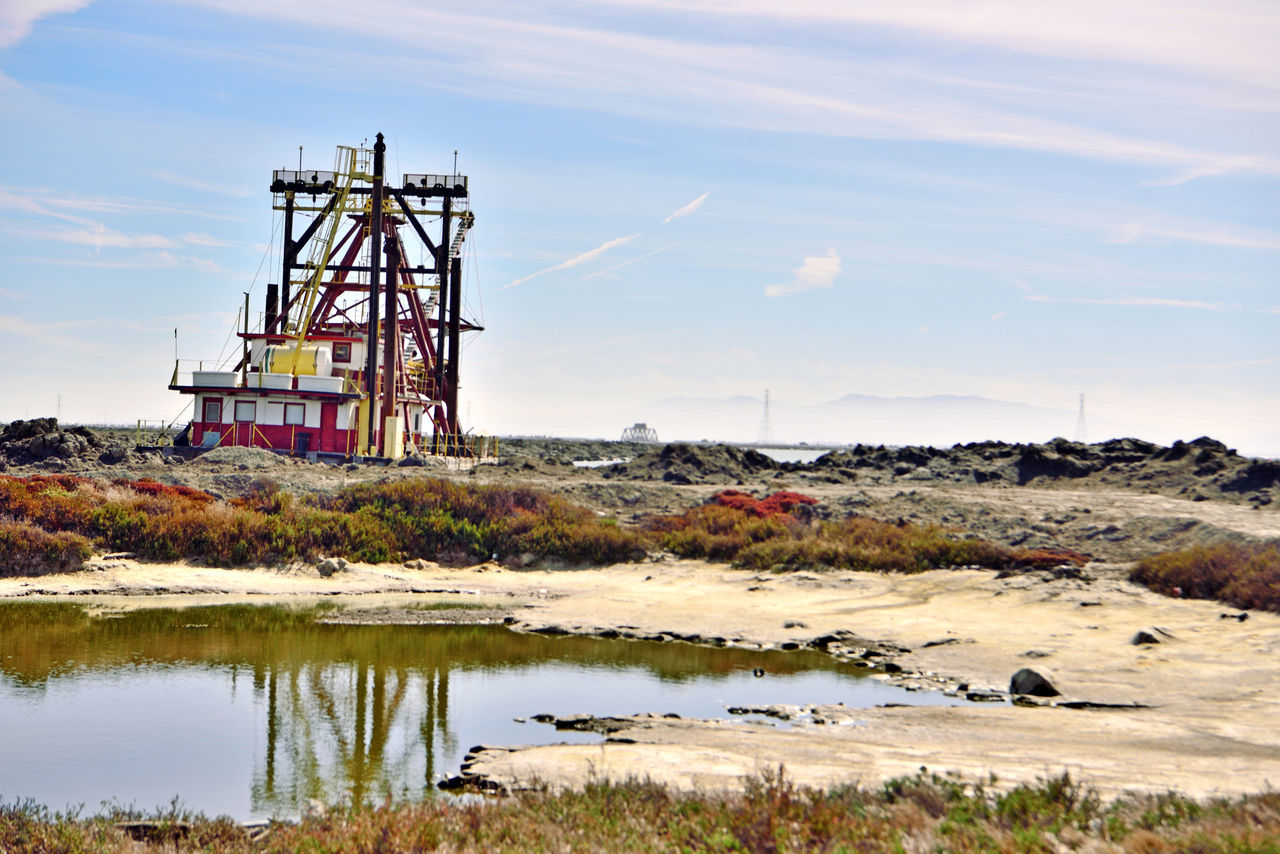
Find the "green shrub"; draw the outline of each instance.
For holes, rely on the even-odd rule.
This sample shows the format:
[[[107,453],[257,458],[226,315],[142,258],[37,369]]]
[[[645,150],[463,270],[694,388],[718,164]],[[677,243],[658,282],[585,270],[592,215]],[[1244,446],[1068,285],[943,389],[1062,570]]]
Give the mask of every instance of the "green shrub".
[[[18,520],[1,520],[0,525],[0,576],[32,576],[78,569],[92,555],[92,546],[88,539],[76,533],[62,531],[50,533],[27,522]]]

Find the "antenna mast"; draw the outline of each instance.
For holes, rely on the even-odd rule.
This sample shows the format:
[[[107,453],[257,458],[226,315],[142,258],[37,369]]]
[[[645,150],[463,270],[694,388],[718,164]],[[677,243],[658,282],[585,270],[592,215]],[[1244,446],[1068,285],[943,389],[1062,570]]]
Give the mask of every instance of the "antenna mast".
[[[1088,434],[1086,425],[1085,410],[1085,396],[1082,392],[1079,396],[1079,407],[1077,420],[1073,440],[1079,443],[1088,444]]]
[[[765,389],[763,411],[759,429],[758,444],[768,444],[774,442],[770,410],[770,393],[768,389]]]

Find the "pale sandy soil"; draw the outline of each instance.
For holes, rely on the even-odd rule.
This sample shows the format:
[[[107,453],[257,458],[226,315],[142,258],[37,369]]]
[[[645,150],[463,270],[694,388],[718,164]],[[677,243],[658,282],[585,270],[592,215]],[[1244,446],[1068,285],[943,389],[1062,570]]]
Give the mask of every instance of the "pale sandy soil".
[[[1256,791],[1280,780],[1280,615],[1252,612],[1243,622],[1220,615],[1240,613],[1215,603],[1168,599],[1126,582],[1115,568],[1091,566],[1088,580],[1050,578],[1042,573],[997,580],[989,571],[937,571],[909,577],[853,573],[757,574],[694,561],[666,560],[586,571],[511,571],[492,565],[461,569],[355,565],[326,579],[310,566],[276,570],[223,570],[204,567],[144,565],[125,559],[107,559],[88,572],[34,579],[0,579],[0,596],[71,596],[107,608],[218,601],[285,601],[345,595],[365,609],[391,614],[415,598],[444,596],[479,602],[512,615],[519,630],[547,628],[590,635],[613,629],[634,636],[676,635],[745,646],[803,645],[840,629],[850,633],[844,656],[887,643],[911,650],[890,656],[903,672],[883,677],[920,685],[1008,689],[1009,676],[1025,665],[1041,671],[1069,698],[1150,708],[1078,710],[986,704],[949,708],[827,709],[816,715],[831,722],[783,729],[760,725],[642,719],[604,743],[480,751],[465,773],[506,787],[542,782],[573,785],[594,778],[650,777],[680,786],[731,787],[758,770],[785,764],[787,776],[806,784],[875,783],[925,767],[975,778],[995,773],[1005,785],[1067,770],[1104,791],[1176,789],[1188,795]],[[1136,631],[1157,629],[1164,642],[1140,647],[1129,643]]]

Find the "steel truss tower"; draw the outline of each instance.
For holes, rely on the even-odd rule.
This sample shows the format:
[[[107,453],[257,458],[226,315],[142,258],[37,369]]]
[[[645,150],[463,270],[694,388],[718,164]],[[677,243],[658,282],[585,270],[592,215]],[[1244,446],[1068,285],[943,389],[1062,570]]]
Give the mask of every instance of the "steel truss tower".
[[[432,453],[468,453],[458,410],[460,335],[483,328],[462,316],[462,245],[473,223],[466,176],[406,173],[398,183],[386,180],[384,135],[378,133],[373,149],[339,147],[333,171],[275,170],[270,188],[275,209],[283,212],[283,255],[280,287],[269,286],[261,336],[268,344],[289,346],[297,354],[310,341],[353,339],[364,341],[362,368],[348,372],[348,378],[361,393],[362,448],[383,449],[387,419],[418,410],[428,414]],[[425,425],[405,425],[413,432],[426,433]]]

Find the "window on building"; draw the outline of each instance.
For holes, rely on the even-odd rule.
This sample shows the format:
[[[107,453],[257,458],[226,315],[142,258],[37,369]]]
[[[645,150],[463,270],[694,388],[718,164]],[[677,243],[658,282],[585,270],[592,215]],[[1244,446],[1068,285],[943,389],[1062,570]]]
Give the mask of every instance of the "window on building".
[[[204,403],[204,421],[208,423],[220,423],[222,418],[222,403],[220,399],[206,399]]]
[[[236,401],[235,406],[235,420],[238,422],[254,422],[256,419],[256,401]]]
[[[305,405],[302,403],[286,403],[284,407],[284,424],[301,426],[305,424]]]
[[[351,359],[351,343],[334,343],[333,348],[333,361],[336,363],[349,363]]]

